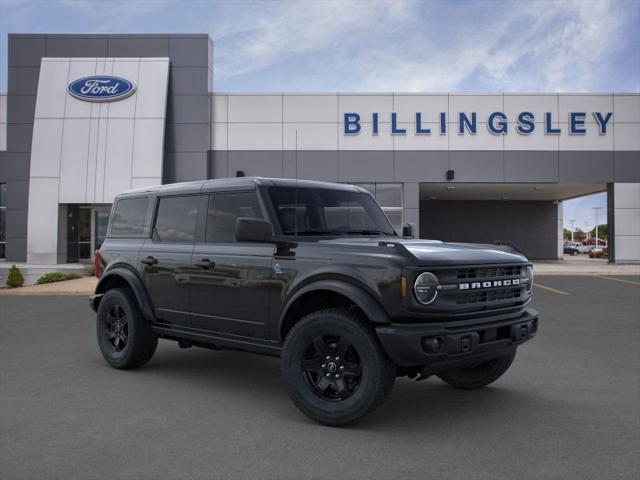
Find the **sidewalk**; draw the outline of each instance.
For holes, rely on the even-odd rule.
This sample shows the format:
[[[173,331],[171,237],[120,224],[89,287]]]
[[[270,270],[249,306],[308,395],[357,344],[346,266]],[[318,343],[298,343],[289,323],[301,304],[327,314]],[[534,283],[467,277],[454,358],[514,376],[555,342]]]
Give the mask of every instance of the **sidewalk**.
[[[0,296],[17,295],[15,296],[28,295],[91,295],[94,291],[97,281],[96,277],[83,277],[83,278],[58,282],[40,285],[31,285],[18,288],[0,288]]]
[[[581,255],[576,257],[566,256],[563,260],[545,261],[533,261],[535,275],[555,275],[559,276],[566,275],[640,275],[640,265],[636,264],[611,264],[605,259],[592,259],[585,255]]]

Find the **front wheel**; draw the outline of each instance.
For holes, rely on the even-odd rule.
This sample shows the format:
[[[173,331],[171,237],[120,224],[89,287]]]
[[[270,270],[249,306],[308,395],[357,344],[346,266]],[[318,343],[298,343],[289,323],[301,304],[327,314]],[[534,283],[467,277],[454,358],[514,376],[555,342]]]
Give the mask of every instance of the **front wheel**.
[[[456,388],[468,390],[478,389],[488,385],[502,376],[510,367],[515,357],[515,350],[511,353],[506,355],[474,366],[441,372],[437,376],[448,384]]]
[[[282,377],[286,391],[294,403],[305,415],[322,424],[333,426],[343,426],[355,421],[372,411],[382,403],[391,391],[396,378],[396,369],[386,355],[370,327],[357,315],[345,309],[329,309],[311,313],[300,320],[293,328],[287,337],[282,351]]]

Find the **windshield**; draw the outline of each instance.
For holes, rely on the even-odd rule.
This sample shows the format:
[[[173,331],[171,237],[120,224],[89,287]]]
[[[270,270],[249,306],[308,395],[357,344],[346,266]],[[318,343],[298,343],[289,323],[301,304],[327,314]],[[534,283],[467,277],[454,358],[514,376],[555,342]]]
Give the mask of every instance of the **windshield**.
[[[296,236],[313,235],[395,235],[392,225],[374,199],[368,194],[355,191],[315,188],[270,187],[269,196],[283,234]]]

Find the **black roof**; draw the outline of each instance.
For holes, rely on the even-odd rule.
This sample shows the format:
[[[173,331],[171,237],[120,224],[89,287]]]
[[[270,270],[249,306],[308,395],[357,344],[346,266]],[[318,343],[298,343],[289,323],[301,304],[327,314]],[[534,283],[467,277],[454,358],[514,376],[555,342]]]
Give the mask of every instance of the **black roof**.
[[[366,191],[360,187],[352,185],[318,181],[303,180],[276,178],[252,177],[234,177],[230,178],[226,178],[176,183],[139,188],[123,192],[117,196],[139,195],[146,193],[173,194],[236,190],[255,188],[259,185],[276,186],[295,188],[315,188],[334,189],[350,191]]]

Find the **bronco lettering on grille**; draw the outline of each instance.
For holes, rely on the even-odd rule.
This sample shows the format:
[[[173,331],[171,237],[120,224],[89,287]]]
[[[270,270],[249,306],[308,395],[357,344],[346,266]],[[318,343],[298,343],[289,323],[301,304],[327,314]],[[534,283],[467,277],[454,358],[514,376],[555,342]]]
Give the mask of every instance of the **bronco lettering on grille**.
[[[461,290],[468,290],[488,288],[503,287],[507,287],[520,285],[521,280],[517,278],[513,279],[498,280],[478,282],[465,283],[461,283],[457,286]]]

